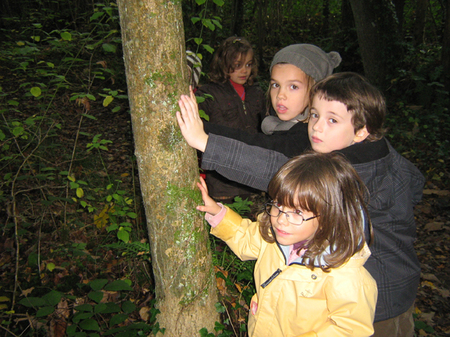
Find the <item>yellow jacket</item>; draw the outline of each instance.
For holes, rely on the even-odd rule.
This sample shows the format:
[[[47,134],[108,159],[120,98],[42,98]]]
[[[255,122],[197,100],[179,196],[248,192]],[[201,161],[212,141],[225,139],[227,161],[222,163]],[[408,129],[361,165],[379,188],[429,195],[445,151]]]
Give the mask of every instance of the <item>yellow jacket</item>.
[[[325,273],[318,267],[311,270],[296,262],[286,266],[285,256],[277,243],[270,244],[263,240],[259,232],[258,223],[243,218],[228,208],[226,214],[219,224],[211,229],[211,234],[223,240],[241,260],[257,260],[254,273],[254,278],[257,292],[251,300],[259,304],[256,314],[250,313],[248,325],[249,336],[262,337],[324,336],[328,337],[347,336],[371,336],[373,332],[373,323],[377,294],[376,282],[363,266],[370,255],[370,249],[366,246],[344,265]],[[267,281],[272,277],[272,281]]]

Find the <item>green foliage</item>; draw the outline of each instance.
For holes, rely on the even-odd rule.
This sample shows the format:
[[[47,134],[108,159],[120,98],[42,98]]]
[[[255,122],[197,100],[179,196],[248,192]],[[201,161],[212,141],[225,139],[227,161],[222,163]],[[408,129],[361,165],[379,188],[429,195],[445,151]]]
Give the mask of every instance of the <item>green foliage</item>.
[[[228,206],[237,213],[241,215],[245,215],[245,214],[250,212],[251,210],[250,206],[254,205],[253,204],[253,202],[248,200],[248,199],[243,200],[241,197],[237,196],[234,200],[232,204],[227,204],[227,206]]]
[[[18,268],[2,269],[0,315],[3,328],[21,334],[22,323],[13,325],[9,317],[26,313],[41,322],[31,327],[25,335],[35,335],[44,330],[45,322],[50,322],[64,300],[72,305],[67,335],[74,336],[105,334],[135,336],[150,332],[162,331],[155,322],[156,308],[149,309],[153,321],[143,322],[130,295],[134,288],[120,280],[106,282],[99,288],[87,292],[79,277],[93,282],[108,280],[101,277],[107,262],[111,270],[126,262],[121,268],[142,284],[150,283],[150,276],[141,271],[137,276],[133,270],[134,265],[145,266],[149,260],[149,246],[146,240],[146,226],[141,221],[140,201],[133,175],[120,172],[121,167],[108,164],[113,152],[123,147],[110,130],[99,127],[99,112],[112,115],[127,112],[127,100],[123,64],[120,58],[121,44],[117,8],[113,3],[107,5],[96,3],[92,14],[75,30],[69,27],[57,28],[36,22],[50,22],[47,11],[33,12],[29,21],[23,22],[22,29],[8,32],[0,48],[1,74],[10,78],[0,88],[0,165],[2,172],[0,179],[0,216],[4,221],[2,233],[13,240],[17,254]],[[14,285],[14,280],[18,281],[28,295],[19,295]],[[105,293],[118,293],[119,301],[106,299]],[[91,134],[93,127],[101,132]],[[0,267],[6,268],[9,264],[0,263]],[[66,2],[58,0],[63,6],[68,7]],[[42,295],[43,289],[53,289]],[[83,306],[75,306],[81,299]]]
[[[61,308],[63,307],[70,311],[70,316],[66,311],[63,315],[69,317],[69,324],[66,332],[68,336],[81,336],[92,331],[101,332],[105,336],[111,335],[142,336],[152,331],[156,332],[154,329],[161,331],[155,324],[155,318],[158,311],[154,307],[151,309],[153,312],[149,323],[132,323],[124,325],[127,320],[133,320],[132,316],[137,314],[138,308],[132,301],[128,300],[126,293],[132,291],[131,282],[128,280],[117,280],[110,282],[106,279],[96,279],[88,284],[90,288],[87,294],[86,302],[82,304],[77,304],[76,299],[72,295],[53,290],[40,297],[27,296],[19,300],[18,304],[26,307],[29,315],[33,315],[37,318],[45,318],[59,310],[61,315]],[[119,295],[110,300],[108,296],[112,292],[117,293]],[[69,301],[70,309],[65,305]]]
[[[450,96],[443,86],[443,68],[435,63],[440,54],[441,47],[429,47],[417,53],[412,45],[405,45],[409,48],[405,61],[406,69],[398,69],[398,76],[391,79],[391,86],[387,94],[387,100],[389,107],[386,123],[388,137],[399,152],[418,166],[425,175],[436,184],[446,186],[450,181],[448,173],[448,163],[447,159],[450,154],[450,117],[449,112]]]

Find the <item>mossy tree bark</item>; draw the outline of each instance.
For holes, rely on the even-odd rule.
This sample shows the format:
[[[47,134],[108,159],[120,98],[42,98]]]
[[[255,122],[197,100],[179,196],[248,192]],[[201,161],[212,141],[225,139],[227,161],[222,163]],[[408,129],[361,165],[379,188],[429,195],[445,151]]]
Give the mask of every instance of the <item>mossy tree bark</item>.
[[[180,1],[154,0],[118,0],[124,57],[136,155],[151,247],[153,271],[156,287],[157,306],[161,313],[156,316],[161,328],[166,328],[164,336],[196,336],[203,326],[212,332],[218,317],[214,305],[217,301],[217,297],[207,231],[201,215],[194,207],[202,202],[195,184],[198,179],[198,169],[195,151],[184,142],[176,122],[175,113],[178,109],[177,101],[182,93],[188,93],[188,79],[184,42],[184,33]]]

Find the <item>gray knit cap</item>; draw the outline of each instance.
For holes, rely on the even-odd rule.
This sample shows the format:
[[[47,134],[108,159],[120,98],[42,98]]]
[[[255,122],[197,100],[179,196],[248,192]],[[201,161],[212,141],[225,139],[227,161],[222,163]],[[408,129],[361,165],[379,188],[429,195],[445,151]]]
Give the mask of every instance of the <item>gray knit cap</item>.
[[[286,63],[294,65],[310,76],[316,81],[319,81],[333,73],[333,69],[339,66],[342,59],[339,53],[334,51],[327,53],[315,45],[307,44],[295,44],[286,47],[277,52],[274,57],[270,67],[270,73],[274,65],[281,63]]]

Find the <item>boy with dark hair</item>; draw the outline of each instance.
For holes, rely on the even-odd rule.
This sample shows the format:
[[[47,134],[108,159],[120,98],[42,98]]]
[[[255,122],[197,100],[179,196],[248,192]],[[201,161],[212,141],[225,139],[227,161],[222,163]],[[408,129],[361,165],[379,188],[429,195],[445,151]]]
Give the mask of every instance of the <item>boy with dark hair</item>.
[[[291,145],[300,153],[309,147],[318,152],[329,152],[336,151],[344,154],[354,167],[369,190],[370,196],[368,208],[374,231],[374,240],[371,246],[372,254],[365,266],[378,283],[378,297],[374,327],[376,336],[414,336],[414,325],[412,314],[420,277],[420,265],[413,247],[416,235],[413,207],[421,200],[424,181],[424,177],[414,165],[397,153],[382,134],[386,108],[385,101],[381,93],[360,75],[353,73],[337,73],[316,84],[311,93],[311,113],[307,128],[310,145],[303,140]],[[189,145],[203,152],[202,168],[215,170],[228,178],[265,191],[268,183],[277,170],[290,158],[284,154],[257,146],[255,139],[228,129],[222,131],[237,139],[233,139],[211,133],[207,135],[203,130],[203,125],[198,115],[195,100],[183,95],[179,103],[182,112],[177,112],[177,117],[182,133]]]

